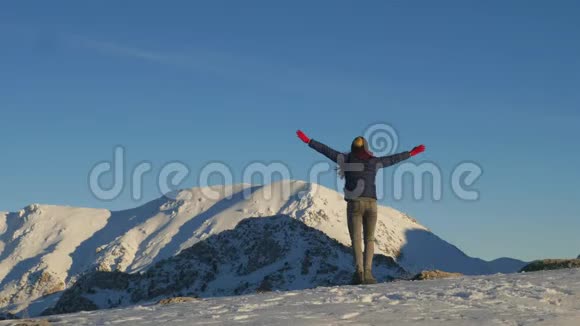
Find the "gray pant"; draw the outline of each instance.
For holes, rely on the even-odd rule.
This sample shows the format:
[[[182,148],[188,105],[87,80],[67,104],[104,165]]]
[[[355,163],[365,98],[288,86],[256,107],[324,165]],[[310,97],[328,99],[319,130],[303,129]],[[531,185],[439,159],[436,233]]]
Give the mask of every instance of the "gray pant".
[[[377,203],[375,199],[371,198],[357,198],[359,199],[347,201],[347,215],[348,227],[352,244],[357,272],[371,272],[372,268],[372,263],[374,252],[374,235],[377,219]],[[364,229],[364,241],[365,245],[364,254],[364,260],[363,262],[362,242],[361,235]]]

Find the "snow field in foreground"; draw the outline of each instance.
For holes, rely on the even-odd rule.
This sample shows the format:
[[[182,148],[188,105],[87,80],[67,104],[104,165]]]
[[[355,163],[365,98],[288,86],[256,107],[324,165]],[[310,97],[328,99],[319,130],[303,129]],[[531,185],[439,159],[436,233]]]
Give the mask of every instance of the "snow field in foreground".
[[[517,274],[498,274],[490,276],[465,277],[453,279],[422,281],[402,281],[366,286],[351,286],[320,288],[302,291],[282,292],[207,299],[186,303],[163,306],[159,305],[143,305],[114,310],[104,310],[46,317],[53,325],[228,325],[236,324],[257,325],[450,325],[554,325],[580,326],[580,269]],[[1,326],[9,322],[0,322]]]

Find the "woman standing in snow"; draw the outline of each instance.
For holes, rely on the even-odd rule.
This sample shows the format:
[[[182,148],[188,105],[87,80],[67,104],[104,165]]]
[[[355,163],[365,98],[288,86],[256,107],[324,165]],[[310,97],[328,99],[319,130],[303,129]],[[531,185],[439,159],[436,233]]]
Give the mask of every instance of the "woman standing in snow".
[[[377,172],[381,168],[390,166],[407,159],[424,151],[425,145],[417,146],[410,151],[383,157],[376,157],[369,150],[367,141],[362,137],[357,137],[352,141],[350,153],[341,153],[321,143],[306,136],[302,131],[298,130],[297,135],[301,140],[312,148],[339,165],[340,173],[345,179],[345,199],[347,203],[347,217],[348,227],[354,253],[355,265],[355,271],[353,279],[353,284],[373,284],[377,282],[372,273],[372,262],[374,254],[374,235],[377,218],[377,201],[375,180]],[[365,247],[363,256],[361,234],[363,230]]]

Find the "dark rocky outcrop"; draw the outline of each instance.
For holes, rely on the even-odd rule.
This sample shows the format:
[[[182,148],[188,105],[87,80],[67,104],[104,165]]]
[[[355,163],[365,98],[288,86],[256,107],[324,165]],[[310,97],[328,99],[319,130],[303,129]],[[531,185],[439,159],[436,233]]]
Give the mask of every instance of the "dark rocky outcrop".
[[[546,259],[544,260],[538,260],[531,263],[522,268],[521,272],[530,272],[546,270],[552,270],[572,268],[580,268],[580,259]]]
[[[44,314],[68,313],[77,311],[119,307],[144,302],[158,301],[164,298],[183,297],[204,297],[247,294],[259,292],[295,290],[320,286],[343,285],[351,283],[353,268],[353,260],[350,248],[329,237],[324,233],[288,216],[280,215],[270,217],[250,218],[243,220],[232,230],[222,232],[197,243],[173,257],[159,262],[145,272],[136,274],[117,272],[92,272],[85,275],[64,293],[54,308],[47,310]],[[395,278],[408,278],[409,274],[390,257],[375,255],[374,267],[375,275],[379,281],[389,281]]]
[[[451,278],[460,277],[464,275],[460,273],[452,273],[438,270],[434,270],[432,271],[424,271],[416,275],[411,279],[414,280],[427,280],[438,279]]]
[[[161,300],[156,303],[159,305],[166,305],[171,304],[182,303],[191,302],[197,300],[197,298],[191,297],[174,297],[170,298],[166,298]]]

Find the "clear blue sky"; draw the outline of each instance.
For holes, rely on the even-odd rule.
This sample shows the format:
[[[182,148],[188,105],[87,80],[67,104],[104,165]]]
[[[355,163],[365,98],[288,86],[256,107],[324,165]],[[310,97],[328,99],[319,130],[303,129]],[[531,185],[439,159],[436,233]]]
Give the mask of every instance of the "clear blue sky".
[[[258,1],[180,1],[166,2],[140,1],[58,2],[20,1],[0,4],[0,211],[15,211],[33,202],[118,209],[136,206],[128,191],[112,202],[102,202],[92,197],[87,184],[88,172],[95,163],[111,158],[114,145],[126,146],[129,165],[151,160],[156,171],[165,163],[176,160],[188,163],[194,174],[182,186],[195,186],[197,172],[206,162],[216,160],[232,165],[239,179],[243,166],[254,161],[283,161],[291,167],[294,179],[306,179],[309,166],[323,159],[298,141],[293,134],[297,128],[338,149],[347,150],[352,139],[371,123],[390,122],[399,132],[401,151],[423,142],[429,149],[420,159],[438,163],[447,179],[453,167],[464,160],[476,161],[485,171],[476,185],[482,195],[478,202],[462,202],[447,191],[440,202],[385,199],[384,203],[408,213],[469,254],[486,258],[509,256],[526,259],[580,255],[580,155],[577,142],[580,123],[580,4],[576,1],[521,1],[290,1],[286,2]],[[158,197],[154,176],[145,177],[146,200]],[[331,185],[331,174],[321,182]]]

